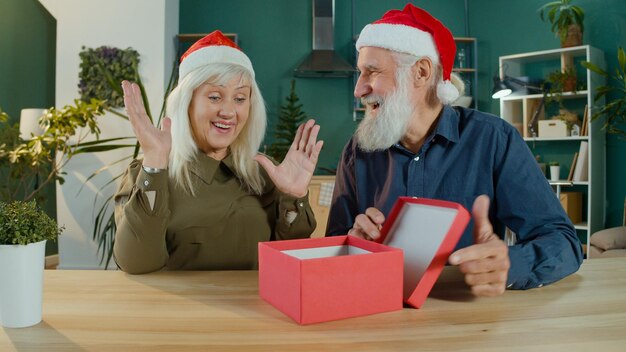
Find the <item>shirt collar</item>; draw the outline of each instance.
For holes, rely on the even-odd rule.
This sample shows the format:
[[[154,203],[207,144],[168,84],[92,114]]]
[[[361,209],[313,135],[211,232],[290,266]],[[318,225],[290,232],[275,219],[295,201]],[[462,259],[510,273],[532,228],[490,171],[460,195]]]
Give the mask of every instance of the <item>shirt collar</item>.
[[[433,133],[427,137],[427,140],[431,140],[433,136],[440,136],[451,142],[458,143],[459,139],[459,123],[460,119],[459,112],[451,106],[444,105],[439,117],[436,121],[437,124]],[[413,155],[414,153],[405,148],[399,142],[392,146],[406,153]]]
[[[197,151],[195,156],[196,162],[192,162],[189,167],[191,173],[202,179],[205,183],[210,184],[216,176],[217,171],[221,167],[223,171],[222,172],[227,170],[234,174],[234,163],[232,155],[230,153],[221,161],[208,156],[200,151]]]
[[[460,119],[459,112],[455,109],[448,105],[444,105],[436,126],[434,133],[434,135],[438,135],[454,143],[458,143],[459,139],[459,123]]]

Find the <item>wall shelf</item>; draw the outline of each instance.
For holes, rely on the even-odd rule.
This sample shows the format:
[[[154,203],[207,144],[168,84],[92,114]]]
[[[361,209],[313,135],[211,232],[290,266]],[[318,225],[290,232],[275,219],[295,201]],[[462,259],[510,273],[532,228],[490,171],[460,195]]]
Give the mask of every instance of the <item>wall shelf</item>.
[[[590,243],[590,235],[603,228],[605,213],[605,136],[601,121],[587,121],[586,134],[581,136],[553,137],[533,137],[530,133],[528,125],[537,110],[539,120],[545,119],[546,105],[538,110],[544,97],[543,94],[510,94],[500,100],[500,113],[503,119],[515,126],[528,144],[531,150],[535,147],[551,159],[557,161],[562,165],[561,176],[567,178],[574,159],[574,153],[585,149],[580,147],[587,143],[588,169],[578,181],[568,180],[550,181],[558,196],[565,189],[583,193],[583,221],[574,225],[584,245]],[[519,77],[537,75],[537,66],[544,70],[541,78],[547,77],[548,70],[563,70],[567,67],[577,67],[579,61],[590,61],[602,69],[606,66],[603,52],[588,45],[581,46],[523,53],[499,57],[500,76]],[[585,108],[588,107],[587,115],[592,117],[596,106],[603,106],[603,101],[594,102],[592,93],[596,88],[604,83],[603,77],[586,70],[579,70],[579,79],[587,89],[574,92],[564,92],[561,96],[563,105],[568,109],[578,114],[582,124]],[[580,77],[582,71],[585,76]],[[538,131],[536,126],[533,131]]]

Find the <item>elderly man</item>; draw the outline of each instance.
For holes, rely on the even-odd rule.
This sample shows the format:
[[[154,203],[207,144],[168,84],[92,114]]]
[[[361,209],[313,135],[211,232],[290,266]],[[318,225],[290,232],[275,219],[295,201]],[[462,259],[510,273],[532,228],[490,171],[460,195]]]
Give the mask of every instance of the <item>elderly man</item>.
[[[363,29],[356,44],[359,51],[358,67],[361,73],[354,92],[366,108],[365,117],[343,151],[339,164],[327,231],[328,235],[348,234],[369,239],[376,239],[388,213],[398,196],[412,196],[456,201],[472,211],[472,221],[448,260],[450,264],[459,266],[474,295],[491,296],[502,294],[506,288],[525,289],[537,287],[554,282],[576,271],[582,262],[582,249],[575,230],[522,138],[514,128],[498,117],[474,110],[449,106],[458,96],[458,78],[451,74],[456,49],[451,31],[425,11],[409,4],[402,11],[393,10]],[[516,233],[517,242],[509,248],[502,239],[506,226]]]

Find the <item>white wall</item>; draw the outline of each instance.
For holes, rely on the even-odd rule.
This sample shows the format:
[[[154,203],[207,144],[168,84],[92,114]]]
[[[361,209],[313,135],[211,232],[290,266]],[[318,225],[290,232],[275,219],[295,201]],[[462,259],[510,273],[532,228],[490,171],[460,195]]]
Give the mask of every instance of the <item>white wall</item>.
[[[79,97],[78,88],[79,56],[82,46],[95,48],[104,45],[125,49],[131,47],[140,53],[140,73],[147,92],[153,116],[158,117],[175,55],[174,47],[175,37],[178,32],[179,0],[39,0],[56,19],[57,25],[55,104],[58,108],[71,103]],[[132,154],[132,148],[126,150],[74,156],[63,170],[67,173],[64,185],[57,185],[57,221],[66,228],[59,240],[60,269],[86,269],[101,268],[97,244],[91,240],[95,216],[101,205],[116,189],[117,183],[105,186],[113,177],[122,172],[130,160],[126,161],[100,174],[85,185],[79,194],[78,191],[93,172],[106,165]],[[102,133],[100,138],[109,138],[133,135],[129,123],[111,113],[99,118],[99,123]]]

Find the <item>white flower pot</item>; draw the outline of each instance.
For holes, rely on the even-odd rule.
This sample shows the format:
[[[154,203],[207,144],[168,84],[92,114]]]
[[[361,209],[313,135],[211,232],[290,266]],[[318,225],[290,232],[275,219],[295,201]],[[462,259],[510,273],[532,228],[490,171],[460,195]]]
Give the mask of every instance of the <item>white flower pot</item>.
[[[7,328],[18,328],[31,326],[39,323],[42,319],[43,274],[45,258],[45,240],[27,245],[0,245],[0,325]]]
[[[550,177],[551,181],[557,181],[559,180],[560,172],[560,166],[558,165],[554,166],[550,166]]]

